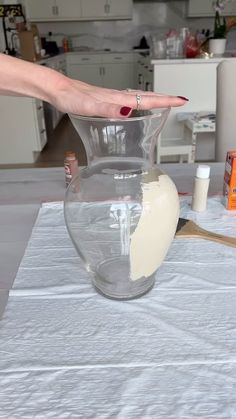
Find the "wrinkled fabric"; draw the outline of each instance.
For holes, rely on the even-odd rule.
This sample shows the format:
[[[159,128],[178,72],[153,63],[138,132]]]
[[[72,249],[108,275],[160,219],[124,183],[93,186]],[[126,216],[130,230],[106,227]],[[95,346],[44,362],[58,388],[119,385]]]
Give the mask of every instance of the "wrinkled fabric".
[[[236,419],[236,249],[201,239],[175,239],[164,262],[156,275],[156,284],[150,292],[139,299],[123,302],[106,299],[93,289],[90,279],[70,240],[64,222],[63,203],[46,203],[41,208],[9,298],[8,305],[0,325],[0,419],[60,418],[177,419],[203,418],[208,419]],[[197,214],[191,211],[190,204],[191,197],[181,199],[181,216],[193,220],[205,229],[236,237],[236,213],[226,211],[219,197],[209,198],[207,212]]]

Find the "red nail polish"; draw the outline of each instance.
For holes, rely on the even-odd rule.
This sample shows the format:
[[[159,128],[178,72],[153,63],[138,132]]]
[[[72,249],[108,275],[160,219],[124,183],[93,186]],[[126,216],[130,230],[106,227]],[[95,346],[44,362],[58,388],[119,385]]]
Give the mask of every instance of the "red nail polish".
[[[120,109],[120,113],[122,116],[126,116],[131,112],[132,108],[128,107],[123,107]]]
[[[185,97],[181,96],[177,96],[177,97],[186,101],[189,101],[189,99]]]

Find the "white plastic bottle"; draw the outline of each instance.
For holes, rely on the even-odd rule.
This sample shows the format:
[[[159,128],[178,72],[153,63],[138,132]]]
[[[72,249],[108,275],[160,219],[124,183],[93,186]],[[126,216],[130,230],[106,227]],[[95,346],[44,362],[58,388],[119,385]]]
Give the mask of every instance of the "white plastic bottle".
[[[210,178],[210,166],[206,165],[199,165],[197,168],[196,174],[194,182],[194,187],[192,199],[192,210],[194,211],[201,212],[206,210],[207,204],[207,199],[209,186]]]

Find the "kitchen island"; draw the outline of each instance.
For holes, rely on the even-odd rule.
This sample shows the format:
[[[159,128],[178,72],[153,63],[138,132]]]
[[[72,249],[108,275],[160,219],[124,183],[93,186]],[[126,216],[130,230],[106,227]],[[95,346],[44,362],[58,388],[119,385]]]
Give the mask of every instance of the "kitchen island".
[[[202,58],[186,59],[150,59],[153,66],[154,82],[154,91],[167,94],[184,96],[189,99],[185,106],[181,108],[172,108],[166,124],[162,131],[161,137],[163,141],[165,139],[182,139],[184,136],[184,125],[178,122],[177,115],[180,112],[201,112],[199,111],[215,112],[216,108],[216,86],[217,74],[216,70],[219,63],[223,60],[235,60],[236,58],[227,56],[223,57],[206,59]],[[196,160],[205,160],[207,161],[215,159],[215,137],[213,133],[200,135],[197,140],[196,151]]]

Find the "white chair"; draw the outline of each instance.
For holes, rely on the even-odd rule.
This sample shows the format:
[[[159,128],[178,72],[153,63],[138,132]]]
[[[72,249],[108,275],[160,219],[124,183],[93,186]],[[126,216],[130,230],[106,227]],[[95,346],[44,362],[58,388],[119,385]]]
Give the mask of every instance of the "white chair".
[[[183,138],[161,138],[161,133],[157,145],[157,163],[161,163],[161,158],[164,157],[173,156],[178,157],[178,161],[182,164],[185,160],[188,163],[193,163],[195,159],[196,138],[192,135],[190,127],[185,123],[188,121],[188,117],[194,115],[191,113],[182,113],[184,112],[176,114],[176,117],[179,122],[184,124],[183,134]]]
[[[184,163],[182,162],[187,161],[187,163],[191,163],[194,162],[195,151],[195,147],[189,139],[168,139],[164,138],[162,139],[160,134],[160,136],[157,143],[157,164],[161,163],[161,158],[164,157],[173,156],[178,157],[179,163]]]
[[[225,162],[227,150],[236,150],[236,59],[233,59],[221,61],[217,68],[217,90],[216,113],[216,161],[221,162]]]

